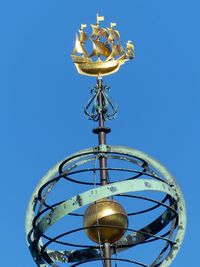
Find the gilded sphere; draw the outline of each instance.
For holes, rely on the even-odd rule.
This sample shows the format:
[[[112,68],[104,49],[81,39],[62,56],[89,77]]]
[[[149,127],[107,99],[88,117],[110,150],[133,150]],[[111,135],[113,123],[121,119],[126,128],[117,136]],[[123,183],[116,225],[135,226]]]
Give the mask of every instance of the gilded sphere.
[[[128,218],[126,213],[122,206],[117,202],[110,199],[103,199],[90,205],[86,210],[83,219],[83,223],[84,227],[89,227],[97,225],[102,226],[106,226],[104,227],[95,227],[89,228],[85,230],[88,237],[93,241],[97,243],[101,242],[102,243],[108,242],[109,243],[114,243],[120,239],[124,234],[126,230],[125,230],[128,226]],[[107,226],[112,226],[110,227],[105,227]]]

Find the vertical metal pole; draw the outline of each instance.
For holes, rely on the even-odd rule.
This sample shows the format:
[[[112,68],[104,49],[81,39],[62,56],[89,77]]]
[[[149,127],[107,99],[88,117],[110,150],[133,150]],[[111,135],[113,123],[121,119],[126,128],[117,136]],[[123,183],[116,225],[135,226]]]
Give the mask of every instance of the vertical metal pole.
[[[104,266],[107,267],[111,267],[111,263],[110,259],[111,255],[110,244],[108,243],[104,243],[103,248],[105,260],[104,261]]]
[[[104,126],[103,110],[104,104],[102,93],[103,87],[102,79],[103,78],[99,77],[97,79],[99,91],[98,98],[98,105],[101,109],[99,115],[99,126],[98,141],[99,145],[107,144],[106,143],[106,134]],[[104,185],[108,183],[108,179],[107,170],[104,169],[107,168],[107,161],[106,157],[100,157],[100,166],[101,170],[100,174],[101,184]]]
[[[102,78],[98,76],[97,80],[99,92],[98,97],[98,105],[101,109],[100,108],[99,119],[99,126],[98,139],[99,145],[107,144],[106,143],[106,133],[104,125],[103,111],[104,105],[105,104],[103,98],[102,92],[103,88]],[[101,185],[106,185],[108,182],[108,176],[106,168],[107,168],[107,158],[103,156],[102,155],[99,159],[100,165],[100,177]],[[104,267],[111,267],[111,263],[110,259],[111,255],[110,243],[104,243],[103,246],[104,258],[106,258],[104,261]]]

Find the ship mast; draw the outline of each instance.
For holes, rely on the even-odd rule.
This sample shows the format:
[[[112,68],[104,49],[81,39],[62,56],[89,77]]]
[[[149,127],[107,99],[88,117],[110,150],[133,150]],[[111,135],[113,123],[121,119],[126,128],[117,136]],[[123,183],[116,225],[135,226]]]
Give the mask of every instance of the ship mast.
[[[104,16],[99,16],[97,12],[96,23],[96,24],[99,28],[99,23],[100,21],[104,21]]]

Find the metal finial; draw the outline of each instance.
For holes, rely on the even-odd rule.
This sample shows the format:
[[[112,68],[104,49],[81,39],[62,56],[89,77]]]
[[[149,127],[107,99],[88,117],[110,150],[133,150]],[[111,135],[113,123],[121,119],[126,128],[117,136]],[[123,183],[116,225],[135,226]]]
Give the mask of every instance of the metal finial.
[[[101,76],[111,74],[117,71],[124,62],[134,57],[134,47],[131,41],[127,42],[126,51],[121,46],[119,32],[115,29],[116,23],[111,22],[110,28],[103,28],[99,26],[99,22],[105,19],[97,14],[97,25],[91,25],[93,31],[90,40],[85,32],[86,24],[82,24],[76,37],[76,42],[72,57],[79,73],[91,76],[97,76],[97,85],[91,90],[92,96],[85,108],[86,115],[91,119],[98,122],[97,128],[92,130],[98,137],[98,145],[77,152],[67,157],[49,170],[39,183],[33,193],[28,207],[26,219],[26,238],[32,256],[38,267],[59,266],[64,265],[74,267],[81,265],[87,265],[101,260],[103,267],[111,267],[115,262],[115,266],[120,262],[130,265],[147,267],[152,266],[168,267],[176,256],[183,241],[186,225],[186,218],[184,198],[172,175],[156,160],[142,152],[128,147],[107,145],[107,134],[111,132],[110,128],[106,127],[105,121],[114,117],[117,110],[110,100],[107,93],[109,87],[104,85]],[[143,262],[133,250],[136,246],[142,249],[147,245],[146,250],[139,254],[144,256]],[[92,41],[94,49],[90,55],[84,45],[87,40]],[[86,240],[73,235],[81,232],[85,232],[89,238]],[[148,245],[156,242],[164,247],[159,249],[157,243],[150,253]],[[70,216],[76,216],[78,220],[77,224],[69,222]],[[74,196],[72,196],[71,187],[73,182],[77,189]],[[81,185],[90,186],[84,193],[81,189]],[[64,199],[60,195],[61,186],[65,190]],[[126,257],[130,257],[129,248],[133,248],[131,259]],[[131,202],[127,210],[127,198]],[[58,192],[58,200],[55,196]],[[83,223],[81,228],[79,222]],[[57,199],[52,203],[53,198]],[[62,219],[61,223],[55,226]],[[66,197],[69,192],[68,200]]]

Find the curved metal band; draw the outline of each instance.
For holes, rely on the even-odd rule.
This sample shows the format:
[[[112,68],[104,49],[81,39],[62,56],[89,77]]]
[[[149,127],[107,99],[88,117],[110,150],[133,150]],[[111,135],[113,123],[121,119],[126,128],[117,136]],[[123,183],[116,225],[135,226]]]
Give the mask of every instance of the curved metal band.
[[[176,196],[170,186],[165,183],[159,181],[148,179],[140,179],[138,180],[130,180],[118,182],[95,188],[96,189],[89,190],[73,197],[57,206],[51,211],[43,217],[41,221],[36,225],[36,228],[40,234],[46,232],[48,228],[54,224],[59,220],[70,213],[86,205],[90,204],[103,198],[105,198],[120,194],[131,192],[146,191],[150,191],[148,190],[163,192],[172,196],[176,200]]]
[[[186,221],[184,200],[180,190],[170,173],[160,163],[143,152],[125,147],[118,147],[109,147],[109,153],[113,153],[131,156],[143,159],[144,160],[163,175],[170,186],[161,182],[148,179],[132,180],[128,181],[130,183],[128,187],[131,186],[133,192],[138,190],[139,192],[143,187],[146,190],[153,190],[165,192],[171,195],[177,201],[178,213],[179,213],[178,228],[177,234],[175,239],[176,245],[174,245],[165,259],[160,266],[165,267],[169,266],[177,254],[184,237]],[[119,194],[121,189],[121,193],[130,192],[127,189],[127,180],[124,182],[120,182],[91,190],[81,194],[82,204],[80,206],[80,198],[76,196],[73,198],[61,204],[52,212],[44,217],[39,223],[37,229],[39,230],[36,235],[38,240],[43,232],[45,232],[51,225],[71,211],[73,211],[71,206],[78,208],[83,205],[85,205],[104,197]],[[32,222],[34,218],[35,205],[37,202],[37,198],[38,192],[42,185],[49,181],[57,174],[58,168],[63,161],[55,165],[43,178],[34,191],[28,207],[26,219],[26,229],[27,241],[30,248],[35,241],[35,236],[33,235]],[[70,159],[67,164],[73,163],[75,156],[77,161],[87,155],[95,154],[93,148],[89,148],[74,154],[64,160]],[[34,258],[38,266],[42,267],[47,266],[44,261],[36,256],[34,252],[32,252]],[[101,148],[101,152],[106,153],[107,151],[106,147]],[[135,190],[136,185],[139,187]],[[38,246],[42,246],[42,242]],[[124,192],[122,189],[123,184]]]
[[[132,264],[144,267],[149,267],[145,264],[141,263],[137,261],[130,260],[119,258],[108,258],[112,261],[119,261],[123,262],[132,263]],[[78,263],[71,265],[71,267],[75,267],[82,264],[91,262],[100,261],[103,259],[92,259],[94,260],[90,260],[84,261],[80,263]]]

